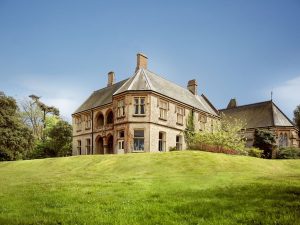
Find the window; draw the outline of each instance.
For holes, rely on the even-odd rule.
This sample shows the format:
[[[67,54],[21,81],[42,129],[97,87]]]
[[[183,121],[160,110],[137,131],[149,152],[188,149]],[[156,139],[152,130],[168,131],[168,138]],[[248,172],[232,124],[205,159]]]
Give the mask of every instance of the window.
[[[91,153],[91,140],[90,139],[86,139],[86,151],[87,155],[90,155]]]
[[[163,101],[161,101],[159,102],[160,116],[159,115],[160,119],[167,120],[167,109],[168,107],[167,102]]]
[[[90,129],[91,127],[91,116],[89,115],[85,115],[85,129]]]
[[[118,117],[122,117],[125,116],[125,105],[124,100],[122,100],[118,101],[117,115]]]
[[[181,135],[177,135],[176,138],[176,149],[178,150],[182,150],[182,136]]]
[[[205,129],[205,125],[207,121],[207,116],[200,113],[199,114],[199,118],[198,119],[200,123],[200,131],[204,131]]]
[[[81,124],[82,120],[81,122],[81,117],[77,117],[75,118],[75,122],[77,130],[77,131],[81,131],[81,127],[82,129]]]
[[[145,113],[145,98],[143,97],[135,97],[134,100],[134,104],[135,110],[134,114],[137,115],[144,115]]]
[[[157,149],[161,152],[166,150],[166,133],[164,132],[159,132],[159,149]]]
[[[77,143],[77,149],[78,155],[81,155],[81,140],[78,140]]]
[[[183,123],[183,117],[184,113],[183,112],[183,108],[179,107],[176,108],[177,116],[177,123],[182,125]]]
[[[214,130],[213,119],[211,119],[211,132],[213,133]]]
[[[122,130],[118,132],[118,150],[124,150],[124,138],[125,134],[124,136],[124,130]]]
[[[134,130],[134,151],[144,151],[144,130]]]

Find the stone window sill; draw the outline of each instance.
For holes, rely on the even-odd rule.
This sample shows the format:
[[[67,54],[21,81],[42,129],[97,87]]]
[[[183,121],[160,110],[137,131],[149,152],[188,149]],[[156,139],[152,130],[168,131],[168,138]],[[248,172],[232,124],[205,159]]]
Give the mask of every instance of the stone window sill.
[[[183,123],[178,123],[177,121],[176,125],[183,126]]]
[[[133,117],[146,117],[146,114],[133,114]]]
[[[159,119],[163,121],[167,121],[167,119],[159,117]]]

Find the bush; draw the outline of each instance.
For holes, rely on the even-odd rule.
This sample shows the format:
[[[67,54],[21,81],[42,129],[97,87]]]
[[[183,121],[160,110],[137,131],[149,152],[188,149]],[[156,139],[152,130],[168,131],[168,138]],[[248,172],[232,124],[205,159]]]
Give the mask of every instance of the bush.
[[[255,129],[254,137],[254,141],[253,146],[258,148],[264,150],[262,156],[263,158],[267,158],[271,159],[272,157],[272,153],[276,147],[276,140],[274,134],[274,132],[269,130],[263,129]]]
[[[172,147],[169,147],[169,151],[179,151],[176,147],[176,146]]]
[[[281,159],[300,159],[300,148],[291,147],[288,147],[284,148],[280,148],[277,153],[276,158]]]
[[[221,146],[210,145],[199,143],[189,146],[192,148],[190,149],[196,150],[210,152],[217,153],[221,153],[233,155],[237,155],[241,154],[241,152],[233,149],[228,149]]]
[[[263,151],[261,149],[253,147],[249,148],[245,148],[245,150],[248,154],[246,155],[254,157],[261,158],[262,156]]]

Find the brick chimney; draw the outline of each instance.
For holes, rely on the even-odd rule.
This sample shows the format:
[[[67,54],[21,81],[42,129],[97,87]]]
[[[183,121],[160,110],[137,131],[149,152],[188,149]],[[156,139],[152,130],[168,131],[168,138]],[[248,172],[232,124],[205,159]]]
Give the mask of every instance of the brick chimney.
[[[138,53],[137,56],[137,62],[136,71],[142,68],[147,69],[148,57],[142,53]]]
[[[108,81],[107,86],[110,86],[114,84],[115,82],[115,73],[112,71],[108,73]]]
[[[229,109],[237,107],[237,102],[235,98],[232,98],[228,104],[227,109]]]
[[[197,82],[194,78],[193,80],[189,80],[188,83],[187,87],[189,91],[195,95],[197,95],[197,85],[198,87]]]

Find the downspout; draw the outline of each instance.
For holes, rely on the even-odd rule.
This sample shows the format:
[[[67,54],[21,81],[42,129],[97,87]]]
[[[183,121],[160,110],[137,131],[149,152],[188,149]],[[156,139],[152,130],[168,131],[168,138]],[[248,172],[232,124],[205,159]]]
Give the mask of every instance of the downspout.
[[[91,117],[92,121],[92,154],[94,154],[94,142],[93,135],[94,137],[93,132],[93,127],[94,127],[93,123],[94,119],[93,114],[93,110],[91,110],[92,118]]]

